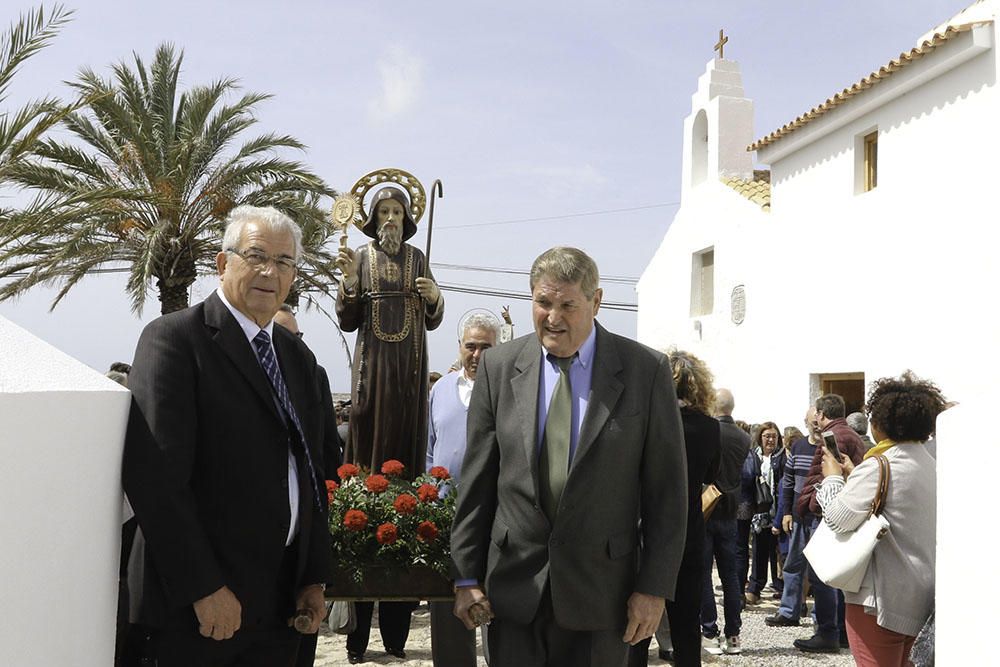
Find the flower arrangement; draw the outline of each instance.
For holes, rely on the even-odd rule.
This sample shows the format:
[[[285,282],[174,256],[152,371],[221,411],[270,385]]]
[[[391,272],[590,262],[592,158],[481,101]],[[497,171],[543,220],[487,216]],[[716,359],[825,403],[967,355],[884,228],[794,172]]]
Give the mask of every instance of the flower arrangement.
[[[340,466],[337,471],[340,482],[328,481],[329,525],[335,566],[347,572],[356,583],[362,583],[366,570],[373,568],[406,568],[424,566],[447,578],[450,565],[450,531],[454,513],[454,493],[445,493],[444,488],[451,476],[446,468],[438,466],[410,481],[403,477],[406,468],[398,460],[387,460],[377,474],[348,463]]]

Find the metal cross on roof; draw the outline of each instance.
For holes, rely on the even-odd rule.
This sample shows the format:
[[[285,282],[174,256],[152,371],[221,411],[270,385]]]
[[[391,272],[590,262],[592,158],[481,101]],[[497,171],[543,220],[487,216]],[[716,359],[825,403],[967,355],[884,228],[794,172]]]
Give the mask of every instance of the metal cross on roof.
[[[720,28],[719,35],[719,40],[713,49],[719,52],[718,59],[724,59],[724,54],[723,49],[725,44],[728,42],[729,38],[726,36],[724,36],[724,30]]]

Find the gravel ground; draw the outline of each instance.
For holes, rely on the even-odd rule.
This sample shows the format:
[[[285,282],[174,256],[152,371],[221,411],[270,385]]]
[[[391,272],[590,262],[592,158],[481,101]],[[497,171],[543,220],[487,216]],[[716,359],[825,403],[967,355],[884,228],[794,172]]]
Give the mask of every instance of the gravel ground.
[[[715,656],[703,654],[704,664],[721,665],[803,667],[850,667],[854,663],[849,651],[843,650],[839,655],[802,653],[792,646],[793,639],[810,637],[812,633],[812,622],[810,618],[803,619],[802,627],[771,628],[764,623],[764,618],[777,610],[777,601],[765,600],[759,605],[748,607],[743,613],[741,638],[743,645],[742,655],[733,656]],[[407,659],[401,660],[387,655],[383,651],[374,620],[370,646],[367,655],[369,665],[396,665],[410,667],[433,667],[430,642],[429,615],[424,605],[414,613],[409,640],[406,647]],[[314,664],[318,667],[337,667],[349,665],[346,658],[345,638],[324,628],[318,642],[317,658]],[[650,652],[649,665],[669,664],[657,658],[657,647],[654,639]],[[717,591],[717,602],[722,619],[721,592]],[[480,656],[479,667],[486,666],[485,661]]]

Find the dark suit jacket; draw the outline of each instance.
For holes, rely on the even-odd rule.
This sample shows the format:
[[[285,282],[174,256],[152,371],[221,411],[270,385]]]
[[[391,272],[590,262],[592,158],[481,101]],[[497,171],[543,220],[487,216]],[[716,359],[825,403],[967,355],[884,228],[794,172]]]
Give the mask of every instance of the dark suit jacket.
[[[200,304],[156,319],[145,328],[138,343],[129,385],[133,395],[123,462],[123,483],[147,541],[143,620],[158,626],[168,615],[227,585],[242,603],[244,626],[271,617],[282,606],[293,605],[295,589],[304,584],[325,582],[329,577],[329,536],[324,511],[317,509],[303,456],[298,451],[300,503],[296,578],[290,589],[279,590],[278,579],[290,520],[287,483],[289,432],[275,402],[270,385],[245,334],[215,293]],[[322,462],[321,445],[324,439],[324,414],[315,358],[304,344],[283,328],[275,326],[272,338],[278,361],[315,462]]]
[[[722,416],[718,418],[720,425],[721,449],[721,460],[718,474],[713,481],[724,494],[711,516],[712,519],[735,519],[740,498],[741,470],[749,452],[751,437],[738,427],[731,416]]]
[[[534,333],[485,352],[479,364],[468,416],[468,444],[462,468],[451,544],[457,578],[481,581],[498,618],[524,624],[533,620],[548,581],[557,624],[564,628],[584,631],[621,629],[625,624],[627,598],[636,591],[671,599],[684,546],[687,499],[686,458],[670,368],[664,356],[644,346],[610,333],[598,325],[591,394],[555,524],[551,525],[539,505],[537,403],[542,349]]]

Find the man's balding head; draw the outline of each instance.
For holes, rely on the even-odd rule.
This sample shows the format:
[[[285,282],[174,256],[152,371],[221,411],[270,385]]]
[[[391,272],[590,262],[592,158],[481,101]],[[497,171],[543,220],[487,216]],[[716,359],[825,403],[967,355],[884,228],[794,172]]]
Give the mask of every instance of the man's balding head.
[[[275,323],[280,325],[287,329],[292,333],[298,335],[300,332],[296,318],[291,307],[287,304],[283,303],[275,314],[273,319]]]
[[[734,397],[731,391],[725,388],[719,388],[716,393],[715,411],[717,416],[732,416],[735,405]]]

